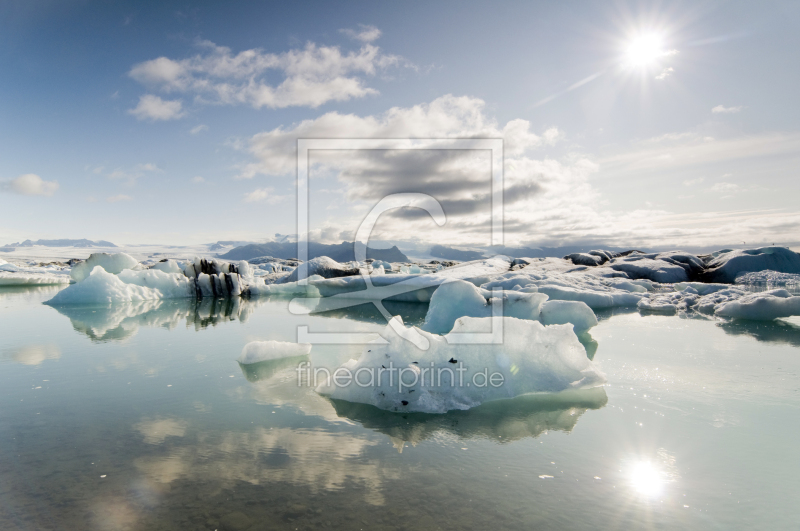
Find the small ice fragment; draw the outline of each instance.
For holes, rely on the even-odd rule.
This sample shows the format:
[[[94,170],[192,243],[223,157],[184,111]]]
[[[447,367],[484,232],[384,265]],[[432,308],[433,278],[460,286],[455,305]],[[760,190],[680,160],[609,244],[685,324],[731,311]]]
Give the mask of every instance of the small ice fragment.
[[[106,478],[106,475],[101,475],[100,478]]]
[[[539,478],[542,479],[552,479],[555,477],[551,475],[542,474],[544,475],[539,475]]]

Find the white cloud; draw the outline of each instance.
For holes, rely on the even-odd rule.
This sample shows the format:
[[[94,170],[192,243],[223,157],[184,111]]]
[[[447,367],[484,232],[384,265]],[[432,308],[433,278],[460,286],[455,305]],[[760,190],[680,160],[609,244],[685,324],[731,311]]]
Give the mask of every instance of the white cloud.
[[[106,198],[107,203],[114,203],[124,201],[130,201],[133,199],[131,196],[123,194],[118,194],[120,195],[111,196]]]
[[[52,196],[58,190],[59,186],[58,181],[46,181],[36,174],[23,174],[11,180],[0,182],[0,189],[10,192],[22,195],[35,196]]]
[[[208,130],[208,126],[204,124],[200,124],[189,131],[191,135],[196,135],[200,133]]]
[[[717,105],[711,109],[711,113],[716,113],[731,114],[740,112],[743,108],[742,106],[726,107],[722,105]]]
[[[139,120],[162,121],[177,119],[183,117],[185,114],[182,109],[182,102],[179,100],[164,100],[157,96],[150,94],[140,96],[139,102],[135,108],[128,110],[128,113],[134,116]]]
[[[265,188],[261,188],[245,194],[244,202],[264,202],[272,205],[280,203],[288,199],[288,196],[279,195],[275,195],[273,189],[269,187]]]
[[[426,139],[469,138],[503,138],[505,156],[505,201],[508,226],[513,230],[522,230],[523,222],[518,220],[530,214],[530,201],[533,197],[552,204],[570,200],[573,206],[592,193],[584,184],[586,177],[597,169],[595,165],[579,157],[564,164],[551,160],[533,160],[527,157],[534,149],[557,142],[562,135],[557,128],[551,127],[541,135],[532,132],[529,121],[516,119],[501,125],[484,114],[485,104],[481,99],[446,95],[429,103],[406,108],[392,108],[384,114],[364,117],[331,112],[312,120],[305,120],[288,129],[278,128],[253,136],[248,149],[257,160],[242,169],[240,177],[253,179],[256,175],[277,176],[292,176],[296,169],[296,138],[409,138]],[[319,151],[312,154],[312,178],[317,181],[329,178],[337,180],[344,188],[344,196],[321,193],[315,197],[330,204],[314,204],[311,209],[318,212],[331,210],[334,221],[324,233],[335,239],[357,225],[362,208],[389,194],[405,192],[427,193],[440,201],[448,217],[448,230],[465,238],[475,238],[476,234],[488,235],[491,200],[491,152],[479,150],[416,149],[412,150]],[[431,220],[421,210],[407,209],[386,214],[396,223],[377,227],[379,233],[426,233]],[[258,190],[247,195],[247,200],[253,201],[269,197],[270,190]],[[553,199],[549,194],[563,195],[564,199]]]
[[[234,55],[231,49],[203,40],[199,45],[204,52],[191,58],[175,60],[165,57],[161,57],[134,65],[129,73],[130,77],[150,88],[168,93],[180,93],[195,94],[195,101],[220,104],[248,104],[255,108],[282,108],[294,106],[306,106],[315,108],[329,101],[341,101],[377,94],[376,90],[365,86],[363,76],[372,76],[382,69],[408,63],[398,56],[383,54],[379,48],[371,44],[365,44],[357,51],[344,53],[337,47],[318,46],[310,42],[302,49],[296,49],[280,54],[266,53],[259,49],[246,50]],[[283,74],[283,81],[275,86],[266,79],[273,76],[275,71]],[[145,110],[141,110],[144,117],[152,116]],[[180,114],[180,106],[170,117]],[[151,107],[158,107],[155,101],[149,101]],[[365,36],[373,35],[366,31]]]
[[[778,133],[719,139],[696,133],[675,133],[636,142],[612,156],[599,157],[569,153],[558,159],[547,156],[547,144],[563,137],[555,127],[537,135],[525,119],[499,123],[486,114],[484,102],[476,98],[445,96],[426,104],[393,108],[382,114],[360,116],[332,112],[285,127],[280,127],[255,135],[244,148],[254,157],[252,162],[242,167],[240,177],[264,176],[282,185],[296,173],[296,138],[504,138],[505,147],[504,231],[506,244],[541,246],[599,244],[648,248],[723,245],[738,241],[795,241],[800,225],[800,212],[755,211],[685,212],[686,203],[676,199],[675,186],[699,186],[703,181],[694,171],[716,171],[709,165],[732,165],[743,159],[784,160],[783,155],[800,155],[800,135]],[[373,232],[374,239],[477,245],[489,244],[490,224],[489,154],[474,152],[392,150],[384,151],[322,151],[310,152],[311,238],[336,242],[352,238],[365,213],[384,195],[397,192],[424,192],[438,199],[448,215],[445,227],[437,228],[427,215],[416,209],[396,210],[384,214]],[[754,187],[746,184],[736,185],[726,176],[723,183],[710,184],[702,190],[717,197],[743,196]],[[639,184],[648,183],[640,197],[633,192],[620,198],[618,188],[604,197],[592,183]],[[246,196],[254,201],[271,198],[271,189],[259,189]],[[336,195],[325,190],[342,190]]]
[[[313,120],[304,120],[291,129],[278,128],[258,134],[250,139],[248,150],[256,157],[257,161],[244,167],[238,177],[251,178],[258,174],[269,175],[291,175],[296,169],[296,138],[503,138],[505,154],[509,156],[517,156],[544,143],[543,138],[530,131],[530,122],[521,119],[513,120],[502,126],[484,116],[485,103],[477,98],[445,95],[427,104],[422,104],[407,108],[395,107],[380,115],[361,117],[353,114],[327,113]],[[554,127],[545,132],[547,141],[554,141],[558,136]]]
[[[655,77],[655,79],[660,80],[662,80],[668,77],[674,73],[674,69],[671,67],[667,67],[662,70],[660,74]]]
[[[196,176],[192,178],[192,182],[195,183],[201,183],[205,182],[205,179],[201,176]]]
[[[352,39],[367,43],[378,39],[382,33],[377,27],[370,25],[359,24],[359,30],[349,29],[340,29],[339,31]]]

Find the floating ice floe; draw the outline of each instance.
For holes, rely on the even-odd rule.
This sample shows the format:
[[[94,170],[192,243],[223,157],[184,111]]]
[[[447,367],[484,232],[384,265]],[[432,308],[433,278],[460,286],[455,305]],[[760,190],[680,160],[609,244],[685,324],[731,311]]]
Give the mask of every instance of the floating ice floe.
[[[739,288],[723,285],[712,285],[715,289],[708,289],[701,293],[693,286],[684,286],[677,292],[652,294],[640,301],[638,305],[639,309],[645,311],[672,314],[679,312],[687,312],[691,310],[707,314],[713,314],[720,317],[754,320],[771,320],[779,318],[800,315],[800,297],[794,296],[784,289],[779,289],[755,293],[751,293]]]
[[[785,273],[769,270],[764,271],[740,273],[736,276],[735,284],[740,285],[758,285],[765,284],[785,286],[800,286],[800,274],[790,273]]]
[[[800,274],[800,254],[783,247],[765,247],[756,249],[721,251],[715,256],[710,256],[700,280],[708,282],[734,283],[739,275],[749,272],[771,271],[782,273]]]
[[[462,280],[454,280],[443,284],[433,293],[422,329],[429,332],[443,334],[451,331],[456,321],[462,317],[491,317],[493,313],[493,293]],[[578,301],[548,301],[548,295],[541,293],[531,293],[512,291],[503,291],[501,297],[499,315],[521,319],[538,320],[545,324],[572,324],[576,332],[583,332],[596,325],[597,321],[595,314],[585,303]]]
[[[311,344],[302,344],[272,340],[267,341],[255,341],[246,344],[237,360],[241,364],[251,364],[280,359],[302,356],[307,356],[311,350]]]
[[[696,256],[679,251],[646,254],[636,252],[611,260],[608,265],[611,269],[624,272],[632,279],[645,279],[660,283],[669,283],[684,282],[696,277],[703,269],[703,262]]]
[[[69,272],[69,268],[53,265],[36,265],[27,267],[14,265],[0,258],[0,286],[46,285],[62,284],[66,284],[70,282]]]
[[[308,282],[302,283],[298,281],[281,283],[266,284],[257,280],[249,286],[245,294],[249,297],[255,297],[273,295],[288,295],[308,297],[320,297],[319,291],[311,282],[325,279],[319,275],[312,275],[307,278]]]
[[[733,318],[753,320],[771,320],[779,318],[800,315],[800,297],[793,296],[783,288],[769,291],[747,294],[737,299],[719,304],[714,311],[716,315]]]
[[[358,360],[350,360],[332,373],[331,377],[317,387],[317,392],[330,398],[374,405],[383,410],[441,413],[451,410],[472,408],[488,401],[509,398],[530,393],[554,393],[566,390],[595,387],[605,383],[605,376],[588,358],[584,349],[570,325],[545,326],[537,321],[503,317],[504,341],[498,344],[449,344],[450,335],[483,331],[489,319],[464,317],[458,319],[451,334],[441,336],[415,329],[429,341],[429,350],[422,351],[396,334],[390,324],[384,331],[385,341],[376,341],[367,345]],[[395,316],[396,325],[403,326],[400,317]],[[347,374],[353,377],[348,383]]]
[[[159,268],[144,269],[139,263],[124,253],[114,254],[92,254],[89,259],[73,268],[71,275],[76,282],[60,292],[47,303],[54,305],[71,304],[108,304],[148,300],[196,297],[221,298],[238,297],[247,287],[247,282],[252,282],[252,271],[247,262],[231,263],[215,259],[207,260],[198,258],[185,264],[179,272],[171,272],[179,265],[166,262],[162,267],[166,272]],[[89,262],[96,264],[88,275],[84,275],[83,270]]]
[[[413,302],[428,302],[434,291],[445,282],[457,279],[466,280],[477,285],[484,283],[496,275],[510,269],[513,260],[505,256],[495,256],[494,258],[465,263],[433,273],[419,274],[397,274],[368,276],[372,287],[367,290],[367,281],[361,275],[313,281],[309,282],[318,289],[322,297],[335,297],[339,299],[382,300]]]

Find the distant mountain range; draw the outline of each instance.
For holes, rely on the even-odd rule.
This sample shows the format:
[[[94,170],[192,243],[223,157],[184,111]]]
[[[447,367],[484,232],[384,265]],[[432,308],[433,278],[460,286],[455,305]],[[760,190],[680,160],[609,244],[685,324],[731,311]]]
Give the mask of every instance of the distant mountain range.
[[[265,256],[269,256],[282,259],[297,258],[297,242],[269,242],[261,244],[251,244],[237,247],[220,256],[220,258],[231,260],[245,260]],[[325,244],[308,242],[308,258],[312,259],[321,256],[327,256],[339,262],[347,262],[355,260],[355,245],[365,247],[364,243],[343,242],[339,244]],[[390,262],[410,262],[410,259],[395,246],[388,249],[378,249],[367,247],[365,257]]]
[[[22,242],[19,242],[6,245],[5,247],[31,247],[36,245],[54,247],[118,247],[114,244],[105,240],[94,241],[86,239],[66,239],[44,240],[42,239],[34,241],[28,239]]]

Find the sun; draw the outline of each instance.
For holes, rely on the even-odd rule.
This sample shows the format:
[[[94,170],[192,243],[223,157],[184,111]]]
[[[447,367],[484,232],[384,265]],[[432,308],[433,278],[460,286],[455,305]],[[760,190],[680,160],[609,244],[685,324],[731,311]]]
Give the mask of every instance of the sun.
[[[663,36],[655,33],[648,33],[637,36],[628,43],[625,53],[625,63],[632,67],[646,67],[654,64],[661,58],[672,53],[665,49]]]

